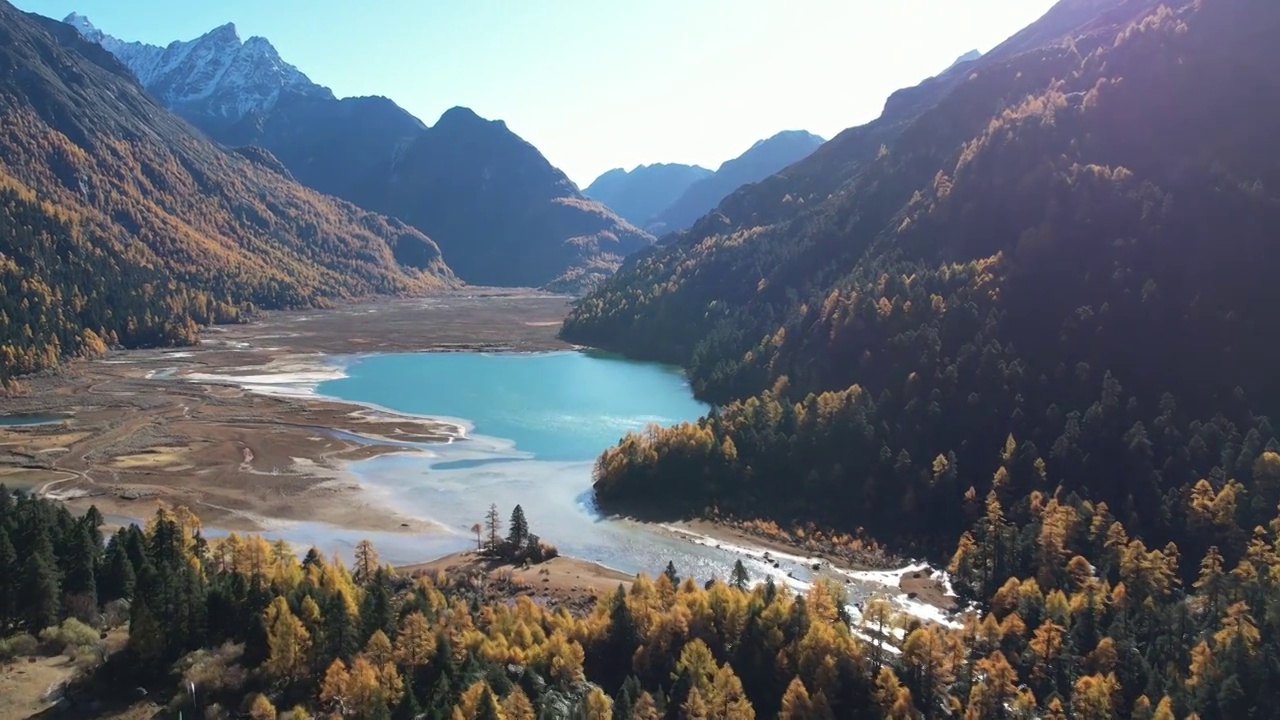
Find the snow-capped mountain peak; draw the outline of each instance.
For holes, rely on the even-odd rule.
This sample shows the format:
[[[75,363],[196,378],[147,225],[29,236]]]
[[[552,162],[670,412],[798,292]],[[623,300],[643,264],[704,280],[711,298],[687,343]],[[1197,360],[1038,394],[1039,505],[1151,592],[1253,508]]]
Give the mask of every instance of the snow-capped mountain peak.
[[[168,106],[186,113],[236,120],[251,112],[271,109],[283,91],[318,97],[334,98],[330,90],[314,83],[295,67],[283,61],[270,41],[256,36],[242,42],[234,23],[226,23],[193,40],[172,42],[166,47],[137,42],[126,42],[105,33],[94,26],[86,16],[73,12],[63,21],[76,28],[85,39],[100,45],[114,55],[133,72],[144,87]]]

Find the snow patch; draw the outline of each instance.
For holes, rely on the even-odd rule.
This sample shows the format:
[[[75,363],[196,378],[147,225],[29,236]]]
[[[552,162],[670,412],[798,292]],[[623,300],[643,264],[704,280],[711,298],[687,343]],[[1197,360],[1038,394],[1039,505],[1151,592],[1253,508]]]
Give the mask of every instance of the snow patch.
[[[192,373],[182,376],[186,380],[198,383],[217,384],[237,386],[244,390],[258,394],[282,397],[303,398],[316,398],[319,385],[324,382],[347,377],[345,371],[337,367],[327,369],[318,369],[247,375],[216,374],[208,373]]]
[[[178,106],[213,116],[237,120],[252,112],[271,110],[283,91],[309,96],[333,99],[332,91],[313,82],[293,65],[283,61],[269,41],[256,36],[242,42],[234,24],[227,23],[191,41],[175,41],[164,47],[138,42],[123,41],[99,30],[83,15],[72,13],[63,19],[85,38],[109,51],[129,69],[146,89],[171,108]]]

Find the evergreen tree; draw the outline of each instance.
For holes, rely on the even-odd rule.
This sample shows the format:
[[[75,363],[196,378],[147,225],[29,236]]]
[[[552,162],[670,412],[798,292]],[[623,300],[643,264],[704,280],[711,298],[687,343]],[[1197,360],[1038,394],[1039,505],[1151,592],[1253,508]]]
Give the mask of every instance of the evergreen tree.
[[[476,720],[500,720],[500,716],[497,703],[489,689],[486,687],[481,694],[480,701],[476,715]]]
[[[416,720],[422,712],[416,693],[412,672],[404,673],[403,680],[404,692],[392,715],[392,720]]]
[[[0,578],[12,579],[18,576],[20,569],[16,554],[8,533],[0,522]],[[14,620],[14,609],[19,598],[18,587],[10,580],[0,582],[0,633],[7,629]],[[0,496],[6,492],[3,486],[0,486]],[[1,522],[4,516],[0,516]]]
[[[18,614],[29,632],[34,633],[58,623],[60,612],[60,594],[59,579],[56,570],[45,554],[38,552],[34,552],[28,556],[23,568],[20,588],[18,596],[23,606]]]
[[[663,573],[669,580],[673,587],[678,587],[680,583],[681,579],[672,561],[668,561]]]
[[[76,598],[90,607],[97,606],[96,580],[95,575],[99,561],[99,532],[87,520],[77,523],[68,544],[67,572],[63,585],[63,590],[67,598]]]
[[[731,583],[737,590],[745,590],[748,586],[750,579],[749,575],[741,559],[735,561],[731,576]]]
[[[349,611],[344,597],[339,593],[330,594],[323,605],[324,627],[323,633],[325,653],[328,657],[349,661],[361,645],[361,629],[358,624],[358,619]]]
[[[390,577],[385,568],[379,568],[374,574],[372,581],[368,587],[360,609],[361,637],[366,640],[376,632],[380,630],[388,636],[395,635],[395,610],[390,588]]]
[[[517,552],[524,547],[529,534],[529,527],[523,509],[518,503],[514,508],[512,512],[509,524],[509,531],[507,541],[508,546],[514,551]]]
[[[123,528],[115,534],[107,547],[101,572],[99,578],[98,596],[103,603],[132,596],[135,582],[134,568],[125,549],[126,541]]]

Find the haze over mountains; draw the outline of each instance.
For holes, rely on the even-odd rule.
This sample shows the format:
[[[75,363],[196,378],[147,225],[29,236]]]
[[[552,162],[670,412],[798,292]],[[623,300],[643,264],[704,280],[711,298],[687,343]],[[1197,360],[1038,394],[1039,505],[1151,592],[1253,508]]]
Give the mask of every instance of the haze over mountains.
[[[641,165],[630,171],[619,168],[612,169],[602,174],[583,190],[584,194],[605,204],[633,224],[642,227],[650,220],[673,203],[694,183],[711,176],[715,173],[701,166],[672,163],[660,163],[648,165]]]
[[[762,180],[808,155],[825,141],[821,138],[805,131],[784,131],[757,142],[741,155],[724,163],[713,173],[699,167],[683,165],[643,165],[628,173],[618,168],[602,175],[585,190],[585,194],[608,204],[633,223],[657,235],[684,229],[700,217],[715,208],[718,203],[739,187]]]
[[[451,109],[431,128],[384,97],[338,99],[283,60],[267,40],[257,37],[241,42],[233,24],[224,25],[190,42],[176,41],[165,48],[120,40],[98,31],[86,17],[72,13],[65,21],[121,60],[153,95],[216,141],[233,146],[256,145],[271,151],[301,183],[407,222],[434,238],[461,279],[473,284],[557,287],[565,290],[588,286],[612,272],[624,256],[653,242],[653,237],[622,220],[605,206],[582,195],[566,176],[500,121],[488,121],[463,108]]]

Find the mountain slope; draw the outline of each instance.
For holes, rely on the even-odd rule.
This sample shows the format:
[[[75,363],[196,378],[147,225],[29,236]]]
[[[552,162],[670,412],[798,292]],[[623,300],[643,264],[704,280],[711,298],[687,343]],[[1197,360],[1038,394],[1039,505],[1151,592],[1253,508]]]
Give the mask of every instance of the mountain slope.
[[[370,293],[416,293],[456,283],[434,243],[418,230],[297,185],[265,151],[234,153],[213,145],[155,102],[111,55],[83,40],[68,26],[21,12],[0,1],[0,182],[4,232],[0,234],[0,370],[4,376],[51,366],[61,356],[100,349],[103,342],[134,345],[190,341],[196,324],[236,319],[246,308],[305,306]]]
[[[176,41],[165,47],[136,42],[125,42],[101,32],[83,15],[72,13],[62,21],[77,29],[85,38],[102,46],[126,64],[145,88],[165,104],[185,116],[238,120],[249,112],[270,110],[283,93],[333,100],[331,91],[314,83],[295,67],[283,61],[276,50],[264,37],[253,37],[241,42],[234,24],[228,23],[192,41]]]
[[[388,99],[378,97],[337,99],[279,58],[274,48],[262,37],[240,42],[233,25],[225,25],[191,42],[175,42],[165,49],[120,41],[94,28],[85,17],[72,13],[66,22],[122,60],[160,100],[217,141],[230,146],[259,145],[270,151],[301,183],[407,222],[430,235],[449,257],[451,266],[466,282],[489,285],[548,286],[569,291],[591,286],[615,270],[625,256],[654,242],[652,237],[627,223],[601,204],[587,198],[534,148],[498,121],[485,121],[466,109],[449,110],[432,129]]]
[[[600,176],[584,190],[583,194],[606,205],[632,224],[641,226],[677,200],[693,183],[712,176],[714,172],[699,166],[672,163],[666,164],[639,165],[629,172],[621,168],[610,170]]]
[[[948,554],[987,496],[1028,524],[1025,508],[1050,496],[1106,504],[1131,532],[1153,545],[1204,537],[1188,518],[1187,499],[1203,478],[1214,493],[1236,478],[1251,499],[1238,507],[1240,526],[1266,524],[1274,515],[1280,488],[1253,468],[1263,449],[1280,449],[1268,417],[1280,409],[1280,345],[1265,328],[1280,292],[1274,231],[1280,222],[1280,168],[1271,131],[1280,121],[1280,82],[1269,68],[1271,40],[1280,29],[1280,6],[1255,0],[1173,3],[1065,0],[1038,22],[954,76],[945,73],[890,99],[880,120],[842,133],[786,172],[735,193],[687,233],[635,259],[577,307],[562,331],[567,340],[686,364],[698,393],[728,406],[699,425],[630,438],[600,461],[596,496],[606,508],[657,504],[659,513],[722,510],[870,529],[880,537]]]
[[[687,228],[697,219],[716,207],[724,198],[741,186],[757,182],[780,171],[811,153],[825,142],[822,138],[804,131],[782,131],[771,137],[757,142],[743,154],[722,164],[714,174],[692,184],[676,200],[648,220],[645,227],[655,233],[673,232]]]

